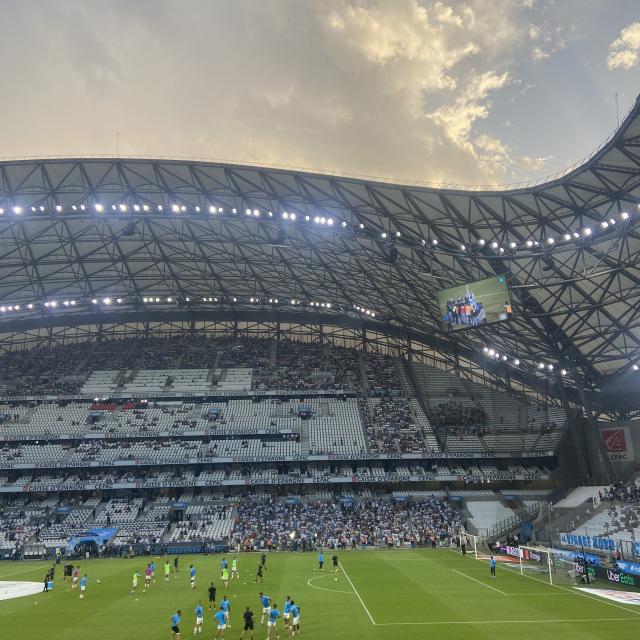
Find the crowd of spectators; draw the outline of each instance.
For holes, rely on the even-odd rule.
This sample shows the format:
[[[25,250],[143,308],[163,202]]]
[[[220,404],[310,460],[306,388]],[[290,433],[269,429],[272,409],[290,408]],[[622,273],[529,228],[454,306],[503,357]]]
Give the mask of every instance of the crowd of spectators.
[[[604,523],[605,531],[609,535],[621,532],[629,532],[632,538],[640,529],[640,480],[626,485],[620,481],[599,492],[599,497],[601,502],[605,501],[610,503],[607,509],[608,520]]]
[[[633,503],[640,503],[640,481],[628,484],[619,481],[603,490],[599,491],[599,498],[601,502],[603,501]]]
[[[402,385],[396,364],[396,359],[386,355],[370,354],[365,354],[363,357],[365,365],[369,395],[376,397],[382,397],[394,395],[400,395],[402,392]]]
[[[397,501],[379,498],[357,501],[336,499],[331,501],[302,503],[289,501],[243,501],[238,506],[237,518],[228,542],[245,550],[265,548],[285,549],[354,548],[358,546],[375,545],[395,547],[404,544],[420,545],[437,544],[453,535],[461,524],[458,512],[448,503],[437,497],[432,497],[423,500]]]
[[[488,433],[488,417],[484,408],[480,404],[470,405],[466,405],[460,402],[453,401],[439,404],[430,410],[429,417],[432,425],[439,434],[456,436],[460,437],[466,435],[482,436]]]
[[[425,453],[429,450],[425,439],[425,435],[416,422],[410,405],[405,398],[382,398],[373,404],[373,415],[369,414],[367,401],[362,400],[361,404],[370,450],[375,453]]]
[[[197,336],[134,337],[72,344],[21,351],[6,352],[0,356],[0,395],[76,395],[92,371],[107,370],[122,371],[126,370],[212,368],[217,359],[217,368],[253,368],[254,389],[312,390],[341,389],[357,390],[361,388],[358,355],[354,350],[337,347],[323,347],[319,344],[284,341],[276,342],[259,338],[211,337]]]

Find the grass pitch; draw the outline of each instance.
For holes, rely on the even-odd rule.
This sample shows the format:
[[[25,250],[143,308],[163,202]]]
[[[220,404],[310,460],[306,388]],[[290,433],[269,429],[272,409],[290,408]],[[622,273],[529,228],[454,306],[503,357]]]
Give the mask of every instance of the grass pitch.
[[[336,574],[317,571],[316,553],[269,553],[264,584],[253,583],[259,555],[242,553],[239,557],[240,580],[232,580],[226,592],[231,602],[231,628],[225,631],[225,638],[239,638],[242,631],[242,611],[249,604],[260,622],[259,591],[264,591],[280,607],[288,594],[301,606],[300,621],[303,638],[312,639],[461,639],[522,640],[548,637],[554,640],[577,639],[637,640],[640,636],[640,607],[621,605],[565,587],[554,587],[499,566],[496,580],[490,580],[488,564],[445,550],[420,550],[412,551],[363,551],[338,553],[343,570]],[[156,584],[143,594],[144,578],[140,580],[137,594],[130,596],[131,575],[136,568],[143,575],[148,558],[80,561],[81,573],[88,573],[89,583],[84,601],[62,581],[62,566],[58,566],[54,591],[0,602],[2,638],[21,640],[66,640],[71,637],[95,640],[170,640],[170,617],[179,607],[183,611],[181,638],[193,637],[194,611],[199,599],[206,606],[203,638],[212,639],[216,632],[212,613],[208,613],[207,589],[211,580],[216,584],[218,600],[226,594],[218,575],[221,556],[180,556],[180,571],[165,584],[162,573],[163,558],[156,558]],[[49,563],[27,561],[0,563],[0,580],[40,581]],[[188,567],[192,562],[198,570],[197,588],[193,591],[189,588]],[[266,628],[257,624],[254,638],[266,638]],[[280,637],[286,637],[279,621]]]

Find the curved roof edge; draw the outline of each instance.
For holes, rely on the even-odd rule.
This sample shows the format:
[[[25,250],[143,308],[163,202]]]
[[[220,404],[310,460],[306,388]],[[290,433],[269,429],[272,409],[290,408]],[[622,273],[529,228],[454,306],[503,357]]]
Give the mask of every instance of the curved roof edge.
[[[551,187],[565,179],[570,178],[586,170],[608,152],[640,113],[640,93],[618,127],[597,147],[588,155],[570,166],[538,179],[503,184],[485,185],[422,182],[418,181],[390,179],[383,177],[337,171],[314,170],[313,168],[267,164],[259,164],[234,160],[173,156],[154,156],[95,154],[75,155],[0,157],[0,165],[11,165],[30,162],[101,161],[165,162],[183,164],[202,164],[246,169],[263,170],[292,173],[303,175],[366,182],[375,185],[421,189],[429,191],[454,192],[458,194],[489,195],[515,195],[530,191]]]

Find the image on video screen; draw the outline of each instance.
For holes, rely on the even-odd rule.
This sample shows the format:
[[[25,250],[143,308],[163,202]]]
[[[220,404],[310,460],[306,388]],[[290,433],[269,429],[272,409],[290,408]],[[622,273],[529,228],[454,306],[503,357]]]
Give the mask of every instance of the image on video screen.
[[[461,330],[510,319],[514,315],[505,276],[499,276],[452,287],[438,291],[437,296],[441,317],[446,330],[451,331]]]

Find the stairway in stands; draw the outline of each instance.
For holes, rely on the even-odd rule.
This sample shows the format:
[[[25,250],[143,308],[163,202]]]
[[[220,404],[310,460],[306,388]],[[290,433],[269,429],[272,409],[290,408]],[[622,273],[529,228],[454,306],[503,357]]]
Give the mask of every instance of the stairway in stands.
[[[416,420],[424,430],[427,443],[432,450],[437,451],[446,451],[446,442],[436,432],[431,425],[428,419],[429,409],[430,405],[425,390],[420,387],[414,373],[410,362],[404,359],[400,359],[397,364],[401,372],[401,379],[403,383],[403,388],[406,383],[406,392],[415,414]]]

